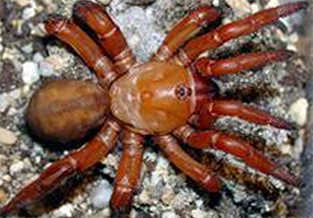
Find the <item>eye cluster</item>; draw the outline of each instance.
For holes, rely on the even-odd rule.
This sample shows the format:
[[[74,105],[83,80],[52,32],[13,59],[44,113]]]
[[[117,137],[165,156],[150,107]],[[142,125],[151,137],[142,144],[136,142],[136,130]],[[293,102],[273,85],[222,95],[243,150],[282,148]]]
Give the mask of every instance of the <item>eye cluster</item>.
[[[182,84],[180,85],[178,85],[175,90],[175,93],[177,97],[181,100],[183,100],[190,96],[192,92],[191,88],[186,86]]]

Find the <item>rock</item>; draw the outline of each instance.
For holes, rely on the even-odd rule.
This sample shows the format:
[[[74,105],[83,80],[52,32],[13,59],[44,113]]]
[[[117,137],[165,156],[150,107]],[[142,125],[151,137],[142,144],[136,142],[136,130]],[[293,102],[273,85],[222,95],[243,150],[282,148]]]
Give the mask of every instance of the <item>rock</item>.
[[[149,204],[151,203],[151,199],[147,191],[145,190],[144,190],[139,194],[138,199],[139,197],[139,202],[142,204]]]
[[[24,21],[29,19],[35,16],[36,14],[36,6],[35,4],[31,4],[31,6],[24,9],[22,14],[22,18]]]
[[[41,76],[48,77],[54,75],[55,72],[54,69],[53,65],[48,62],[44,60],[42,61],[40,61],[39,64],[39,71]]]
[[[2,189],[0,189],[0,202],[2,203],[7,201],[8,196],[6,192]]]
[[[72,217],[72,212],[73,214],[74,209],[73,205],[72,205],[68,203],[63,205],[60,208],[53,213],[53,217]]]
[[[12,131],[5,129],[1,127],[0,128],[0,143],[2,144],[11,145],[15,143],[16,143],[17,139],[17,136]]]
[[[251,12],[251,8],[250,3],[246,0],[226,0],[227,4],[232,8],[236,15],[237,16],[241,17]]]
[[[175,197],[175,194],[173,190],[170,186],[165,186],[163,192],[163,193],[161,197],[162,202],[165,204],[169,205]]]
[[[0,113],[6,112],[5,111],[10,105],[10,100],[9,100],[10,98],[8,94],[4,93],[0,95]]]
[[[110,199],[112,194],[112,187],[110,183],[108,181],[104,180],[102,181],[101,181],[99,185],[94,188],[91,194],[91,202],[94,207],[99,208],[104,208],[109,206]]]
[[[191,214],[193,218],[206,218],[207,216],[206,212],[199,209],[195,209],[191,211]]]
[[[34,83],[39,80],[40,77],[39,76],[38,64],[34,62],[30,61],[28,61],[23,64],[22,75],[22,80],[23,80],[25,84],[29,84],[29,85]]]
[[[289,111],[290,112],[288,112],[292,120],[298,124],[299,126],[303,126],[306,123],[307,119],[307,113],[309,105],[307,100],[304,98],[300,98],[290,106]]]
[[[18,161],[14,163],[10,166],[9,171],[10,171],[10,175],[13,175],[20,172],[24,169],[25,166],[23,161]]]
[[[178,218],[177,214],[172,211],[167,211],[163,213],[161,217],[164,218]]]

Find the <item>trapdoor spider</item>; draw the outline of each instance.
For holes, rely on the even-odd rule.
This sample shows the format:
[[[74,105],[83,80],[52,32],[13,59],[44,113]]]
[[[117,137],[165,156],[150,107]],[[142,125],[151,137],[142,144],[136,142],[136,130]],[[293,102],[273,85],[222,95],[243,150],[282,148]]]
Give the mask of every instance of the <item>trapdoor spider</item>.
[[[292,125],[261,110],[233,101],[217,99],[218,89],[216,85],[210,78],[217,75],[234,74],[247,69],[262,66],[269,62],[285,59],[292,54],[288,51],[282,51],[251,53],[232,58],[214,61],[204,58],[197,58],[201,53],[218,47],[230,40],[253,32],[270,23],[307,7],[307,2],[292,3],[262,11],[244,19],[224,25],[208,33],[200,34],[205,26],[220,18],[220,13],[216,8],[204,6],[193,11],[172,29],[159,49],[149,62],[142,64],[137,62],[127,45],[122,33],[109,16],[102,5],[89,1],[79,1],[74,5],[73,13],[78,19],[70,19],[55,15],[50,16],[45,23],[46,31],[72,47],[95,73],[98,78],[99,84],[83,81],[59,81],[50,83],[36,92],[29,104],[26,117],[29,125],[39,137],[64,143],[72,140],[82,138],[89,130],[102,125],[101,130],[80,149],[53,163],[34,181],[21,190],[8,204],[1,209],[1,215],[9,214],[28,205],[38,201],[51,192],[65,180],[77,173],[85,171],[97,164],[115,145],[119,134],[122,134],[123,151],[116,176],[114,189],[111,201],[111,208],[122,211],[130,205],[139,180],[144,149],[143,145],[146,135],[151,136],[175,166],[210,192],[218,192],[220,188],[219,176],[207,167],[191,158],[180,146],[181,141],[197,149],[210,148],[222,150],[240,158],[249,166],[261,172],[275,177],[293,186],[299,185],[300,179],[240,139],[212,130],[210,126],[217,116],[234,116],[261,125],[270,125],[277,128],[290,129]],[[78,26],[81,21],[97,35],[97,43]]]

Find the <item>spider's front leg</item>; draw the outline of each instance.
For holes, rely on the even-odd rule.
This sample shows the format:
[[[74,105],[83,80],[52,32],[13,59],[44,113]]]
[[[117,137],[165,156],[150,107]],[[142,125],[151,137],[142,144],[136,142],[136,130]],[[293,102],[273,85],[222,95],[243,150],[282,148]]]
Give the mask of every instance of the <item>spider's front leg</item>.
[[[115,121],[109,120],[104,125],[100,132],[85,146],[79,150],[68,155],[52,164],[34,181],[21,190],[9,203],[0,210],[0,215],[7,215],[32,203],[37,202],[50,193],[63,183],[68,178],[76,174],[89,169],[100,161],[112,148],[115,145],[120,127],[118,125]]]
[[[205,26],[216,20],[220,17],[220,13],[216,9],[212,7],[201,7],[191,12],[187,17],[186,17],[179,22],[179,23],[175,25],[173,29],[169,32],[164,41],[152,59],[159,61],[165,61],[169,59],[177,52],[179,47],[183,45],[189,40],[193,37],[197,35]]]
[[[233,137],[214,131],[203,131],[197,132],[189,126],[183,126],[175,131],[174,133],[177,137],[181,139],[186,143],[193,147],[200,149],[205,148],[211,148],[220,150],[233,155],[242,159],[245,163],[259,171],[263,173],[271,175],[286,182],[291,185],[298,186],[301,181],[299,177],[290,173],[286,170],[265,156],[255,149],[249,144],[237,138]]]
[[[252,33],[266,25],[276,21],[280,18],[287,16],[298,11],[307,7],[308,2],[296,2],[283,5],[278,7],[265,10],[252,15],[251,16],[241,20],[235,21],[220,27],[210,32],[192,40],[187,43],[179,52],[175,58],[177,61],[187,66],[191,63],[202,53],[208,50],[216,48],[228,41],[235,38]]]
[[[194,64],[197,70],[202,76],[207,77],[222,75],[239,73],[239,72],[253,68],[257,68],[265,65],[268,63],[276,61],[284,60],[288,58],[293,55],[293,52],[286,50],[281,51],[267,52],[261,52],[244,54],[236,57],[226,59],[212,60],[204,57],[197,60]]]

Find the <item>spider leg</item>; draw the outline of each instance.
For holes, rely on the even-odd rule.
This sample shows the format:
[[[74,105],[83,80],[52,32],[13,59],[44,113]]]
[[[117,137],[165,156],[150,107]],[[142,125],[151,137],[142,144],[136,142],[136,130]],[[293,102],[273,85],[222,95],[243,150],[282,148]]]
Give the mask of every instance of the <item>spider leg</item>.
[[[96,74],[100,82],[100,84],[106,87],[118,76],[115,67],[109,58],[104,55],[102,49],[79,27],[70,19],[65,18],[58,15],[50,15],[50,17],[46,20],[45,24],[45,28],[48,34],[55,36],[62,41],[66,43],[72,47],[76,52],[84,61]]]
[[[143,145],[144,139],[142,136],[132,132],[125,131],[123,135],[123,151],[120,163],[118,168],[116,177],[114,190],[111,199],[111,204],[112,208],[120,212],[127,210],[131,204],[133,195],[137,188],[140,177],[142,161],[143,153]]]
[[[99,41],[103,49],[108,53],[109,57],[113,60],[115,64],[120,70],[123,73],[127,72],[136,62],[136,60],[127,44],[125,39],[118,26],[114,22],[101,4],[89,1],[79,1],[74,4],[73,15],[86,24],[96,33]]]
[[[187,17],[186,17],[176,24],[173,29],[169,32],[164,41],[152,59],[159,61],[165,61],[172,57],[172,55],[176,53],[179,47],[186,43],[190,39],[195,36],[207,25],[212,22],[216,20],[220,17],[220,13],[214,8],[210,7],[201,7],[191,12]]]
[[[300,178],[290,173],[286,170],[265,156],[254,148],[249,144],[235,137],[230,136],[214,131],[205,131],[197,132],[189,126],[184,126],[175,131],[174,134],[175,135],[186,143],[193,147],[200,149],[205,148],[211,148],[221,150],[227,153],[229,153],[243,160],[247,164],[253,168],[265,174],[271,175],[285,182],[294,186],[298,186],[300,183]]]
[[[217,175],[205,166],[196,161],[183,151],[177,141],[173,136],[169,135],[161,136],[156,138],[157,143],[166,154],[170,161],[185,174],[200,184],[206,189],[211,192],[215,192],[219,191],[220,187],[220,181]]]
[[[192,40],[187,43],[179,52],[174,58],[176,62],[180,62],[184,65],[188,65],[194,61],[202,52],[218,47],[224,43],[232,39],[245,35],[249,34],[256,31],[264,26],[276,21],[281,18],[296,12],[307,7],[308,2],[296,2],[283,5],[278,7],[265,10],[254,14],[244,19],[232,22],[228,24],[222,26],[210,32]]]
[[[198,111],[199,117],[196,121],[195,125],[201,128],[207,128],[206,123],[211,123],[216,117],[221,115],[239,117],[237,118],[243,119],[247,121],[262,125],[270,125],[277,128],[286,129],[292,129],[293,125],[282,119],[277,118],[262,110],[249,106],[247,106],[237,101],[227,100],[212,100],[214,101],[209,101],[203,104]]]
[[[118,125],[115,121],[111,120],[106,122],[100,132],[89,142],[79,150],[72,153],[57,161],[44,170],[38,178],[25,187],[7,204],[0,210],[0,215],[7,215],[32,203],[37,202],[54,190],[68,178],[78,173],[89,169],[100,161],[112,148],[115,145],[120,127]]]
[[[260,67],[270,62],[283,60],[291,56],[294,52],[282,50],[284,51],[265,52],[251,53],[242,55],[232,58],[216,60],[211,60],[207,58],[201,58],[196,61],[195,64],[197,71],[203,76],[207,77],[228,74],[234,74],[246,70],[253,68]]]

